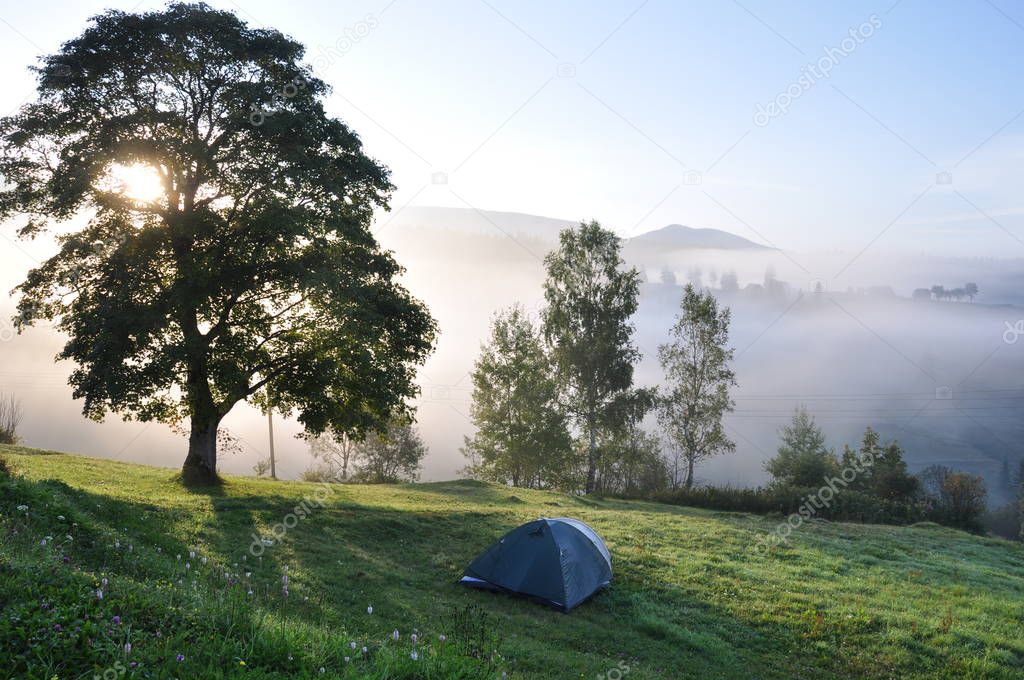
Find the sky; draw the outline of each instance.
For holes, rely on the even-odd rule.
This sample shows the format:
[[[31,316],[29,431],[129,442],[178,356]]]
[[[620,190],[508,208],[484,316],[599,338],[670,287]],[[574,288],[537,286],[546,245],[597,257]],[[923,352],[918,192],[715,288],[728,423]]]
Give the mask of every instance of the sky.
[[[1024,256],[1024,195],[1018,170],[1024,157],[1024,92],[1018,76],[1024,56],[1024,5],[1001,0],[841,2],[670,2],[666,0],[615,2],[562,2],[479,0],[292,1],[231,0],[209,3],[235,12],[252,25],[275,27],[308,46],[308,63],[334,88],[328,108],[354,126],[370,153],[390,167],[397,187],[392,206],[431,205],[514,211],[567,219],[596,219],[626,236],[674,223],[723,229],[791,251],[857,253],[865,249],[929,255],[1014,258]],[[12,110],[34,94],[29,64],[82,30],[88,17],[106,8],[143,10],[160,2],[38,2],[0,5],[0,110]]]

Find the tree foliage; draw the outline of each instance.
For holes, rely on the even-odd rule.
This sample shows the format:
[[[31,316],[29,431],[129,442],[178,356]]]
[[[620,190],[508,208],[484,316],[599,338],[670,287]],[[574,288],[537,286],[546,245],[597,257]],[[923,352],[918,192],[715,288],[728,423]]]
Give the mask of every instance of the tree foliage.
[[[558,380],[563,392],[563,403],[587,442],[585,491],[589,493],[595,490],[599,457],[598,442],[600,428],[615,425],[611,421],[616,411],[613,404],[632,387],[634,363],[640,356],[632,341],[633,327],[630,321],[638,306],[639,274],[636,269],[624,269],[620,238],[594,221],[561,232],[559,248],[546,257],[547,278],[544,285],[546,307],[543,319],[543,334],[550,348]]]
[[[417,429],[408,420],[392,419],[385,432],[373,432],[357,444],[355,453],[357,464],[356,472],[351,476],[356,481],[374,483],[393,483],[403,481],[417,481],[422,462],[428,451]]]
[[[164,10],[137,14],[112,10],[93,18],[90,27],[38,66],[38,99],[0,121],[0,219],[22,215],[24,237],[85,215],[85,226],[70,225],[58,238],[60,252],[32,271],[19,287],[19,325],[55,318],[68,340],[59,357],[77,363],[70,380],[87,416],[100,420],[109,410],[137,420],[192,421],[186,470],[208,478],[216,472],[216,433],[222,417],[239,401],[269,401],[282,413],[295,412],[307,430],[365,433],[407,410],[416,368],[431,350],[436,326],[425,308],[395,281],[402,269],[368,231],[373,209],[386,207],[392,188],[387,169],[364,154],[359,138],[346,124],[326,114],[321,103],[329,88],[301,64],[304,47],[274,30],[251,28],[234,15],[202,4],[171,3]],[[141,199],[117,181],[125,168],[156,175],[160,195]]]
[[[734,374],[729,365],[734,352],[727,344],[731,316],[729,308],[719,308],[718,302],[710,292],[704,294],[687,283],[681,303],[680,312],[672,329],[670,342],[659,346],[659,359],[665,374],[666,389],[660,404],[659,421],[671,447],[682,456],[686,467],[685,487],[693,486],[695,465],[703,459],[735,450],[735,445],[726,435],[722,419],[734,407],[728,389],[736,383]]]
[[[771,475],[773,484],[783,486],[813,487],[821,485],[826,478],[838,471],[839,465],[833,452],[826,447],[826,441],[824,433],[804,406],[795,411],[790,423],[780,430],[781,441],[776,456],[766,462],[765,469]]]
[[[466,472],[476,478],[534,488],[560,485],[572,451],[565,417],[558,402],[558,387],[539,332],[527,317],[522,307],[517,305],[493,318],[489,342],[481,348],[472,373],[473,387],[471,417],[477,430],[472,438],[466,437],[463,452],[472,461]]]

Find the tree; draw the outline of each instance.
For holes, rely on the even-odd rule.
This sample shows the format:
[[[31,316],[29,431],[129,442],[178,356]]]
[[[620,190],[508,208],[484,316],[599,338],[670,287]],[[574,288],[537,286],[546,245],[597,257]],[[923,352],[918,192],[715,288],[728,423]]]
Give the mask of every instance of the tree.
[[[986,492],[984,480],[979,476],[961,472],[954,472],[945,478],[942,489],[942,497],[948,509],[949,519],[954,525],[974,529],[978,528],[978,520],[986,508]]]
[[[834,453],[826,447],[826,439],[824,433],[804,406],[795,410],[790,423],[781,429],[780,434],[782,441],[775,457],[766,462],[765,469],[772,477],[773,483],[780,486],[808,487],[821,485],[827,477],[836,473],[839,467]]]
[[[558,404],[558,387],[551,363],[545,352],[541,335],[528,318],[519,304],[493,318],[490,339],[481,349],[472,374],[473,387],[471,416],[477,431],[472,438],[466,437],[463,452],[471,461],[468,473],[477,478],[518,486],[538,488],[555,484],[571,451],[571,441],[565,418]]]
[[[630,340],[634,330],[630,320],[638,305],[638,271],[634,268],[623,270],[620,238],[593,221],[560,232],[560,247],[545,258],[547,277],[544,285],[546,308],[543,317],[543,333],[550,350],[566,409],[588,441],[585,491],[590,494],[595,488],[598,458],[597,443],[599,425],[608,426],[613,403],[630,389],[633,378],[633,365],[640,355]]]
[[[356,450],[358,469],[352,477],[358,481],[373,483],[394,483],[402,481],[414,481],[418,479],[422,460],[427,455],[427,449],[418,432],[408,421],[396,418],[392,420],[386,431],[372,433],[357,445]]]
[[[257,463],[252,467],[252,468],[257,477],[263,477],[269,472],[270,468],[270,462],[269,458],[258,459]]]
[[[912,299],[916,301],[926,301],[931,300],[932,295],[932,291],[926,288],[918,288],[913,290],[912,295]]]
[[[321,470],[322,476],[329,476],[332,481],[347,481],[350,476],[350,468],[355,462],[357,451],[357,441],[343,432],[336,436],[332,433],[326,432],[319,435],[308,438],[310,455],[321,464]]]
[[[739,290],[738,278],[735,271],[729,271],[722,274],[721,279],[721,290],[728,293],[733,293]]]
[[[966,296],[969,297],[970,301],[973,303],[974,297],[978,295],[979,289],[976,283],[970,282],[966,283],[963,289]]]
[[[668,390],[661,403],[659,421],[672,447],[679,452],[686,464],[685,488],[691,488],[694,481],[694,467],[699,460],[735,450],[735,444],[726,436],[722,420],[725,413],[732,411],[734,404],[729,394],[729,388],[736,384],[734,373],[729,366],[734,351],[728,347],[728,336],[731,314],[727,307],[720,309],[712,293],[702,293],[689,284],[685,287],[679,315],[671,331],[672,342],[659,346],[659,360],[664,371]]]
[[[13,394],[7,395],[0,393],[0,444],[15,445],[19,443],[18,429],[23,418],[23,409],[20,401]]]
[[[941,285],[934,285],[929,289],[937,301],[943,299],[946,294],[946,289]]]
[[[436,325],[423,305],[395,282],[403,270],[368,231],[373,209],[386,207],[392,188],[388,170],[365,154],[357,134],[322,108],[327,86],[299,62],[305,48],[274,30],[250,28],[233,14],[199,4],[171,3],[161,11],[135,14],[112,10],[93,18],[91,26],[38,66],[38,99],[0,121],[0,218],[27,216],[21,235],[30,238],[54,223],[85,217],[86,225],[58,237],[59,252],[30,273],[20,287],[18,329],[39,319],[55,319],[69,339],[58,357],[76,362],[70,381],[87,417],[99,420],[109,411],[142,421],[191,422],[185,477],[207,481],[216,477],[217,433],[222,418],[241,400],[274,407],[315,433],[330,428],[359,435],[381,426],[415,395],[414,373],[432,348]]]
[[[667,472],[657,437],[645,431],[642,426],[645,417],[655,407],[657,396],[655,389],[641,388],[622,394],[611,407],[608,426],[601,429],[596,490],[607,493],[636,493],[662,490],[667,484]]]
[[[670,267],[666,267],[661,270],[660,279],[662,284],[669,286],[677,286],[677,278],[674,271]]]

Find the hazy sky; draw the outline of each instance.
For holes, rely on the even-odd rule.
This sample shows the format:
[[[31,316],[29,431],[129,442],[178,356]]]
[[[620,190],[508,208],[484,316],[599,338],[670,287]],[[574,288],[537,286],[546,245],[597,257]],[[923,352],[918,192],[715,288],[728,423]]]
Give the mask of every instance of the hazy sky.
[[[486,0],[337,2],[240,0],[210,4],[234,10],[252,24],[276,27],[307,45],[309,62],[336,89],[329,106],[359,131],[371,153],[392,168],[398,189],[393,205],[443,205],[519,211],[569,219],[596,217],[626,235],[672,222],[722,228],[788,249],[858,251],[865,248],[921,253],[1024,257],[1024,202],[1019,170],[1024,156],[1024,93],[1019,76],[1024,53],[1024,6],[1004,0],[837,2],[671,2],[660,0],[598,3]],[[138,9],[160,6],[156,2],[37,2],[0,7],[0,61],[3,77],[0,106],[6,112],[33,95],[29,63],[80,32],[89,16],[107,7]],[[939,172],[950,172],[953,183],[937,183]],[[448,184],[431,182],[437,172],[446,173]]]

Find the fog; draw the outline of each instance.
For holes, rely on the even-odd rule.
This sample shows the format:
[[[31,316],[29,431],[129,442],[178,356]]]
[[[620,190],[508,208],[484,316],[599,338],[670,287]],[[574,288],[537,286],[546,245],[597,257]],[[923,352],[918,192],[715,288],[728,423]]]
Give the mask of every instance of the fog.
[[[779,430],[799,404],[806,405],[826,431],[830,446],[856,445],[866,425],[902,443],[913,470],[938,462],[985,475],[998,498],[998,476],[1005,456],[1013,469],[1024,455],[1024,341],[1007,330],[1024,317],[1024,269],[1020,260],[933,258],[889,254],[871,248],[862,253],[800,253],[778,250],[763,242],[727,249],[700,247],[720,237],[721,232],[684,232],[625,241],[626,258],[645,274],[634,338],[643,355],[635,382],[656,386],[662,377],[655,355],[673,321],[686,279],[712,288],[733,314],[731,342],[736,352],[736,411],[725,420],[737,450],[699,467],[698,480],[748,486],[764,482],[763,462],[776,450]],[[452,478],[465,463],[459,448],[473,427],[468,417],[471,392],[469,373],[494,311],[518,302],[536,315],[542,307],[543,255],[556,246],[558,231],[572,221],[472,210],[411,208],[382,216],[374,228],[379,239],[407,269],[404,284],[427,304],[441,328],[436,350],[421,371],[417,421],[430,449],[422,477],[427,480]],[[112,415],[102,424],[85,421],[65,382],[71,365],[52,361],[63,339],[45,325],[13,337],[9,325],[0,326],[0,391],[14,392],[24,403],[23,435],[26,445],[174,467],[181,466],[186,442],[163,425],[125,422]],[[268,452],[266,416],[243,404],[229,414],[224,425],[242,441],[242,452],[223,456],[221,466],[228,472],[251,474],[251,466]],[[276,417],[275,428],[279,477],[297,477],[311,462],[295,421]],[[981,292],[973,303],[910,300],[912,290],[939,284],[952,288],[976,281]],[[21,279],[30,262],[9,249],[1,277],[7,291]],[[722,274],[735,271],[740,290],[728,292],[719,289]],[[32,259],[45,257],[47,243],[29,245]],[[9,318],[15,301],[2,297],[0,315]],[[737,235],[757,241],[755,233]]]

